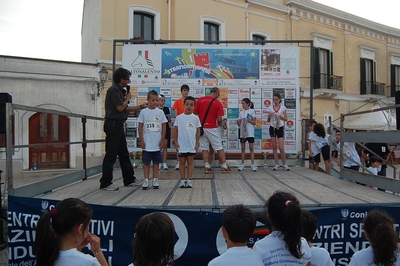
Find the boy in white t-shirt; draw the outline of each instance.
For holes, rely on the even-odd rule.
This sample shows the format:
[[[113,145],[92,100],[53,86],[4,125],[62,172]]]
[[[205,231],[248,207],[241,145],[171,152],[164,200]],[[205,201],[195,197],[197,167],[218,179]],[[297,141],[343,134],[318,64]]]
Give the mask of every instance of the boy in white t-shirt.
[[[193,186],[191,180],[194,168],[194,157],[198,148],[199,144],[200,134],[200,130],[201,124],[198,116],[194,115],[193,111],[195,104],[195,98],[189,96],[184,99],[184,113],[177,116],[174,123],[175,129],[175,135],[176,143],[175,143],[178,153],[180,168],[179,168],[181,180],[180,188],[192,188]],[[187,175],[185,180],[185,166],[187,162]]]
[[[241,204],[233,205],[229,207],[223,212],[222,223],[222,229],[221,227],[222,234],[227,244],[227,251],[209,262],[208,266],[223,266],[227,265],[232,266],[240,266],[245,265],[260,266],[264,265],[260,255],[248,247],[247,243],[251,236],[253,235],[257,220],[253,211],[249,208]]]
[[[168,122],[164,113],[161,109],[157,108],[159,99],[158,91],[153,90],[149,92],[147,97],[148,107],[140,112],[138,119],[139,124],[138,129],[140,141],[140,146],[143,150],[142,158],[143,164],[144,180],[142,185],[142,189],[146,189],[149,187],[150,163],[153,162],[153,180],[152,185],[154,189],[159,189],[159,184],[158,179],[159,165],[162,161],[161,151],[166,132],[166,123]]]
[[[311,242],[315,236],[318,224],[318,221],[315,215],[307,211],[302,210],[301,218],[303,230],[302,236],[307,240],[308,244],[311,249],[311,265],[324,266],[334,266],[331,258],[329,253],[326,249],[318,247],[313,246]]]

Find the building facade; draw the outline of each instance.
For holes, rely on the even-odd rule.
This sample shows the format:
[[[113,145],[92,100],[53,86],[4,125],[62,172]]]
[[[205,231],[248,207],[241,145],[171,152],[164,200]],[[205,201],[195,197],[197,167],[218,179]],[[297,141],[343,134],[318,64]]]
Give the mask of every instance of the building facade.
[[[97,1],[85,0],[82,33],[82,61],[95,62],[110,65],[113,58],[113,39],[175,40],[227,41],[312,40],[314,48],[312,58],[308,47],[302,48],[301,57],[301,88],[303,101],[301,103],[301,119],[307,119],[312,115],[318,121],[323,121],[328,115],[335,123],[341,114],[357,110],[366,110],[377,104],[384,106],[394,103],[394,94],[400,85],[400,29],[390,27],[308,0],[171,0],[161,1],[157,0],[113,1],[102,0],[100,6]],[[117,47],[115,52],[117,64],[121,64],[121,47]],[[313,111],[310,113],[310,100],[312,100]],[[310,90],[313,84],[312,99],[310,99]],[[314,71],[310,78],[311,63]]]

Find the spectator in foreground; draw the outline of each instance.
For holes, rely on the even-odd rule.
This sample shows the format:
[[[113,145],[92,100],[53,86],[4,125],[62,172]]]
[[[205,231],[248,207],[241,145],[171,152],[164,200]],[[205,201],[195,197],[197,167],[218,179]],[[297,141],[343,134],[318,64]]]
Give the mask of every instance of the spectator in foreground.
[[[222,219],[222,232],[227,244],[227,251],[209,262],[208,266],[222,266],[226,265],[233,266],[240,266],[245,265],[260,266],[264,265],[259,255],[251,249],[247,247],[247,242],[252,235],[253,235],[256,224],[256,217],[253,211],[252,211],[247,207],[241,204],[235,205],[229,207],[224,211]]]

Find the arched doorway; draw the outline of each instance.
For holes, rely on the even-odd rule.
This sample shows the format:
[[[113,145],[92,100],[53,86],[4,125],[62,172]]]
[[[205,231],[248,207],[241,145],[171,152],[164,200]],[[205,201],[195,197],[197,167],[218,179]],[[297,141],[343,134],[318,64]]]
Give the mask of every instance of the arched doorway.
[[[44,113],[37,113],[29,118],[29,144],[54,143],[61,143],[69,142],[69,135],[70,125],[68,117]],[[49,146],[29,147],[29,165],[31,169],[35,163],[37,169],[52,169],[69,168],[69,145],[61,145]]]

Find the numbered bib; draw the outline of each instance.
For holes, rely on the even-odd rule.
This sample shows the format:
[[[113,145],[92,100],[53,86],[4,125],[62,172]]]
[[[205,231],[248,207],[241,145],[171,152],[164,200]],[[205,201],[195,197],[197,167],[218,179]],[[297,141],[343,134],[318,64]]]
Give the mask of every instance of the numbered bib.
[[[161,123],[158,121],[146,121],[145,125],[146,127],[146,131],[151,132],[157,132],[161,131]]]

